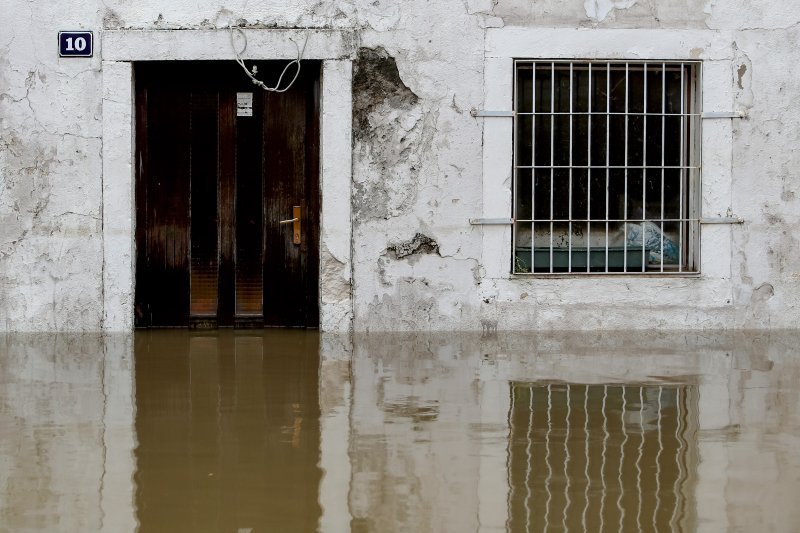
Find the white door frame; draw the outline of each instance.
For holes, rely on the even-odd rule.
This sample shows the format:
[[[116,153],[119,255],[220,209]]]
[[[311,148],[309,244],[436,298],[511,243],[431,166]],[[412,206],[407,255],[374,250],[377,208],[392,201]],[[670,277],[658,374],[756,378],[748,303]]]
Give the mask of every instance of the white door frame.
[[[231,60],[235,58],[228,29],[209,30],[116,30],[103,32],[101,43],[103,83],[102,105],[103,239],[103,329],[108,332],[132,331],[134,323],[135,273],[135,161],[134,62],[158,60]],[[352,97],[352,61],[357,51],[353,32],[323,30],[245,29],[248,47],[242,56],[248,60],[295,59],[298,51],[292,41],[305,45],[303,59],[322,60],[320,179],[321,209],[320,218],[320,327],[323,331],[350,332],[353,317],[351,269]]]

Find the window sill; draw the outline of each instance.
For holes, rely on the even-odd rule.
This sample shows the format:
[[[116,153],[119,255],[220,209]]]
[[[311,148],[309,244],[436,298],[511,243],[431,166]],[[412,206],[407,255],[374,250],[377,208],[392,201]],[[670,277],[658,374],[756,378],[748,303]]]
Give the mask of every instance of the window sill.
[[[510,273],[508,278],[513,280],[548,279],[578,279],[582,278],[595,279],[609,279],[614,278],[637,279],[647,278],[670,279],[698,279],[702,276],[701,272],[627,272],[599,272],[581,273],[573,272],[571,273]]]

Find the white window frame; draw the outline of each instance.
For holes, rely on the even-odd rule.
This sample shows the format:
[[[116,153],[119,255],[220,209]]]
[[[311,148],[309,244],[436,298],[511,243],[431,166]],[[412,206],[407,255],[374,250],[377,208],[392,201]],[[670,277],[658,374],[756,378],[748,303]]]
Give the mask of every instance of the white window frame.
[[[485,90],[484,111],[511,111],[513,107],[515,59],[609,60],[650,61],[701,60],[702,66],[701,107],[704,113],[726,113],[734,110],[732,75],[734,52],[732,35],[726,32],[706,30],[571,29],[500,28],[487,30],[484,75]],[[479,118],[484,121],[483,164],[483,212],[480,216],[486,218],[510,218],[512,212],[513,120],[503,116]],[[731,195],[732,119],[703,121],[700,153],[703,176],[699,217],[723,216],[730,208]],[[483,225],[482,263],[488,279],[530,278],[538,275],[515,276],[512,272],[512,226],[508,225]],[[706,252],[701,254],[697,271],[683,276],[730,277],[731,242],[729,226],[714,224],[702,227],[699,248]],[[568,277],[587,274],[562,274]]]

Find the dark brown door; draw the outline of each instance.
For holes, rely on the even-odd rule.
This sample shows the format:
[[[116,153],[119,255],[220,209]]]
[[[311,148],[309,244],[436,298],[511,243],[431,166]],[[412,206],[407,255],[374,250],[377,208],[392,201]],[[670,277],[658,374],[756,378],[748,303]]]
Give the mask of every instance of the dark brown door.
[[[136,327],[296,326],[317,327],[318,321],[319,159],[319,62],[304,62],[298,80],[284,93],[266,92],[252,85],[235,62],[153,62],[136,64],[136,171],[137,265],[136,282]],[[257,62],[259,77],[269,84],[275,83],[286,62]]]

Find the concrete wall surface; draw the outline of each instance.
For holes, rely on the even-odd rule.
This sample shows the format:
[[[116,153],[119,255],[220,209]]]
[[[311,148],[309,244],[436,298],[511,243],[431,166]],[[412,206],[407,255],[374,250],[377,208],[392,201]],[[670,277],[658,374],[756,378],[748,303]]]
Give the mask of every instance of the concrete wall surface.
[[[248,30],[248,59],[291,58],[294,48],[277,30],[309,36],[308,58],[324,59],[332,84],[323,103],[323,206],[320,278],[323,329],[334,331],[589,329],[685,329],[794,328],[800,314],[800,258],[797,178],[800,74],[794,67],[800,38],[800,5],[790,0],[413,0],[389,3],[384,0],[140,1],[0,2],[0,332],[126,330],[132,327],[134,280],[131,93],[131,60],[233,58],[227,30],[232,24]],[[741,217],[742,225],[703,225],[699,274],[689,276],[512,276],[510,226],[472,226],[469,218],[511,217],[511,119],[472,117],[470,110],[511,110],[513,58],[682,59],[703,61],[702,111],[737,112],[745,118],[702,121],[702,217]],[[58,58],[58,30],[93,30],[96,50],[92,58]],[[342,181],[325,182],[325,167],[351,174]]]

